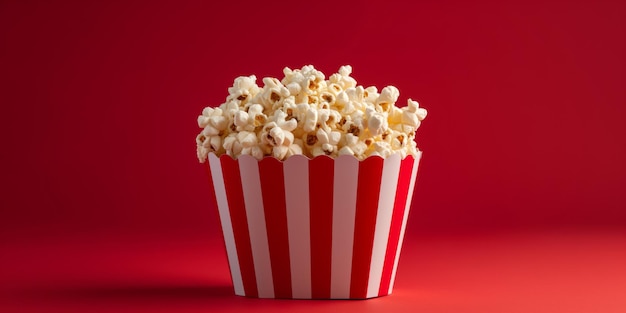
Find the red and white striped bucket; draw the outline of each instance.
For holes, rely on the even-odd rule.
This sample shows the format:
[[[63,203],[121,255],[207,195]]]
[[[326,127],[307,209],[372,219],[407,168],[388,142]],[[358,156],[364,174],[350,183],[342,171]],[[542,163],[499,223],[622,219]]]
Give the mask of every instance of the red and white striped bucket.
[[[311,159],[298,155],[283,161],[270,157],[259,160],[247,155],[234,159],[226,155],[219,157],[211,153],[207,165],[214,198],[219,214],[235,295],[264,298],[332,299],[361,299],[383,296],[391,293],[394,281],[421,154],[402,159],[397,154],[384,159],[376,156],[360,161],[352,156],[341,156],[334,159],[324,156]]]

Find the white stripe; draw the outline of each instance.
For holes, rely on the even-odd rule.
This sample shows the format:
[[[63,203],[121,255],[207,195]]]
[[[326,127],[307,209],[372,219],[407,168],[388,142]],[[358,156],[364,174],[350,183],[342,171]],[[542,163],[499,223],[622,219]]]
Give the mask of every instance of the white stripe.
[[[398,182],[401,158],[399,154],[395,154],[386,158],[384,161],[378,205],[374,238],[367,293],[367,297],[374,297],[378,296],[388,241],[393,210]]]
[[[415,158],[411,176],[405,209],[403,218],[402,223],[400,235],[396,253],[395,259],[390,282],[388,294],[391,294],[394,284],[400,253],[402,247],[409,211],[411,206],[418,168],[422,153],[423,152],[419,151]]]
[[[238,158],[239,162],[245,206],[250,237],[250,240],[259,298],[274,298],[274,290],[270,257],[263,203],[261,185],[259,174],[258,160],[251,156],[243,155]]]
[[[225,244],[235,292],[235,294],[243,296],[245,295],[235,242],[234,237],[231,219],[229,211],[226,193],[225,189],[222,169],[220,161],[212,152],[209,156],[209,161],[211,169],[211,173],[216,197]]]
[[[289,248],[291,271],[292,293],[292,298],[311,298],[311,266],[310,243],[309,188],[308,159],[303,156],[292,156],[283,163],[286,204],[286,211],[288,227],[288,232]]]
[[[335,159],[334,174],[333,205],[332,242],[331,290],[331,298],[338,299],[350,297],[350,288],[352,264],[355,221],[359,162],[354,156],[341,156]]]

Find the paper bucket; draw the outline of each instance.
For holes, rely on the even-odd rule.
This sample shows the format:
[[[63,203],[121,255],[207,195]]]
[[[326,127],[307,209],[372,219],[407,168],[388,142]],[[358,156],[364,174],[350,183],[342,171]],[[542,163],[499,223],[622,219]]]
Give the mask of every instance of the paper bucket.
[[[398,154],[384,159],[376,156],[360,161],[352,156],[341,156],[334,159],[324,156],[311,159],[297,154],[282,162],[269,156],[260,161],[247,155],[234,159],[226,155],[218,157],[211,152],[207,165],[213,198],[218,209],[235,294],[248,297],[300,299],[364,299],[391,294],[393,286],[421,153],[416,158],[409,156],[402,160]]]

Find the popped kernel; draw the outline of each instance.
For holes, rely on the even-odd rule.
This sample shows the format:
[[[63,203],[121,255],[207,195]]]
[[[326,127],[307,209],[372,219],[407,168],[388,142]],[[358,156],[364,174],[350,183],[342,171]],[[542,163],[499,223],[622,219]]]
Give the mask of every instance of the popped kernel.
[[[225,138],[222,146],[226,151],[226,153],[232,156],[240,155],[243,148],[243,146],[238,137],[236,133],[231,133]]]
[[[387,118],[384,114],[377,112],[370,108],[366,111],[366,115],[368,122],[368,129],[370,133],[374,136],[379,136],[383,134],[387,130],[388,126],[388,122]]]
[[[243,148],[250,148],[258,145],[259,141],[257,135],[253,132],[243,131],[236,134],[237,138],[238,142],[239,141]]]
[[[248,107],[248,113],[251,120],[249,123],[253,123],[251,124],[255,127],[263,126],[266,123],[267,119],[267,115],[263,114],[264,108],[262,105],[258,104],[254,104]]]
[[[382,112],[387,112],[393,107],[397,100],[399,96],[399,92],[397,88],[393,86],[387,86],[383,88],[378,98],[375,103],[377,111]]]
[[[314,108],[309,107],[306,111],[305,119],[302,127],[305,132],[310,132],[314,130],[315,130],[315,126],[317,125],[318,116],[318,112],[319,111]]]
[[[250,76],[243,76],[239,77],[234,80],[233,86],[228,88],[229,95],[226,100],[237,100],[242,102],[246,101],[250,99],[259,93],[260,89],[256,82],[256,78],[255,74]]]

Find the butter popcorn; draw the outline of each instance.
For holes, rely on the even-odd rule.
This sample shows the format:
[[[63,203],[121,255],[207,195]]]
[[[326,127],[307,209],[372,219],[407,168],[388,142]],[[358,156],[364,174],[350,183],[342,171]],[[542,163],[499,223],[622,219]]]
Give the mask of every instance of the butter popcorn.
[[[400,93],[395,86],[387,86],[379,91],[375,86],[363,87],[352,77],[352,66],[343,66],[326,80],[325,75],[310,64],[299,69],[283,68],[283,80],[270,77],[262,78],[263,86],[257,85],[255,75],[237,77],[228,91],[227,100],[218,107],[206,107],[197,118],[197,124],[203,130],[196,136],[197,156],[200,162],[206,162],[209,152],[218,155],[227,154],[235,158],[241,155],[250,155],[257,159],[269,156],[282,160],[294,155],[303,155],[310,157],[325,155],[332,157],[351,155],[361,160],[371,156],[387,157],[397,153],[403,158],[409,155],[416,155],[419,150],[414,139],[418,128],[427,115],[427,111],[419,106],[417,101],[408,98],[406,107],[398,108],[396,104]]]

